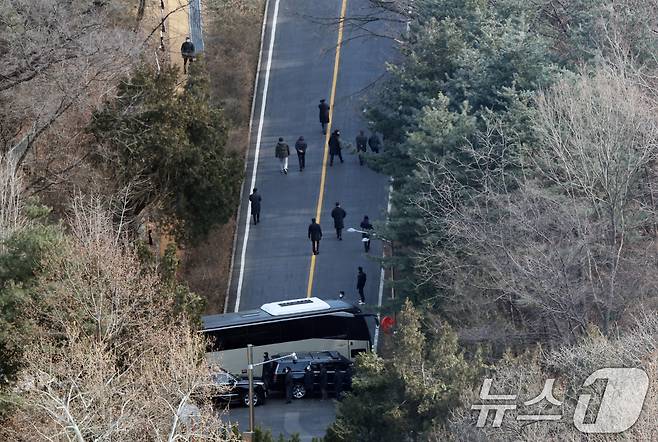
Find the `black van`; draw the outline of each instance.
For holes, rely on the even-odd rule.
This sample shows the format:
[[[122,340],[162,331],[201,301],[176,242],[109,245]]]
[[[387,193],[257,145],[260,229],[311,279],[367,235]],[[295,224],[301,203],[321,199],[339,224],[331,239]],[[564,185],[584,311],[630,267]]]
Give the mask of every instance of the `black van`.
[[[264,377],[270,392],[279,392],[285,394],[285,370],[290,367],[293,377],[293,389],[292,394],[295,399],[299,399],[309,396],[321,396],[321,384],[320,379],[322,367],[326,368],[327,378],[327,393],[336,394],[336,378],[342,378],[340,392],[347,391],[351,388],[351,382],[353,363],[348,359],[336,351],[296,352],[296,359],[289,357],[269,363],[269,367],[264,369]],[[311,383],[305,381],[305,372],[308,368],[311,373]],[[271,359],[276,359],[280,355],[272,355]]]

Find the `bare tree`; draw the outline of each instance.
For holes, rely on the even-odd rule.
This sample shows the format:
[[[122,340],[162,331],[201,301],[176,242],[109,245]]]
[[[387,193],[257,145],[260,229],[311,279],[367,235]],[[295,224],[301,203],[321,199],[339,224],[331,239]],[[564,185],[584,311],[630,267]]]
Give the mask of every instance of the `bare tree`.
[[[18,398],[15,411],[0,433],[5,440],[120,440],[125,441],[234,440],[231,432],[212,409],[210,399],[215,390],[211,377],[212,371],[204,357],[205,342],[194,330],[186,317],[174,311],[172,294],[167,294],[156,273],[141,266],[132,248],[118,241],[110,216],[97,202],[87,203],[77,201],[70,220],[72,234],[63,254],[44,263],[49,270],[39,285],[42,302],[32,308],[32,319],[37,333],[26,350],[23,370],[15,391]]]
[[[653,168],[658,148],[658,128],[651,105],[634,81],[617,72],[601,72],[594,75],[580,75],[574,80],[565,80],[538,98],[534,124],[537,130],[538,144],[527,148],[511,145],[500,125],[493,121],[476,149],[466,144],[464,154],[473,161],[464,167],[479,171],[477,184],[465,186],[443,169],[441,162],[431,158],[421,159],[420,174],[427,189],[413,200],[427,222],[426,247],[418,253],[417,270],[425,284],[430,284],[444,300],[443,310],[464,323],[463,335],[468,339],[508,345],[545,341],[556,343],[575,342],[592,322],[607,332],[653,301],[658,283],[654,268],[656,256],[655,213],[651,189],[655,174]],[[508,154],[512,151],[525,152],[521,158]]]

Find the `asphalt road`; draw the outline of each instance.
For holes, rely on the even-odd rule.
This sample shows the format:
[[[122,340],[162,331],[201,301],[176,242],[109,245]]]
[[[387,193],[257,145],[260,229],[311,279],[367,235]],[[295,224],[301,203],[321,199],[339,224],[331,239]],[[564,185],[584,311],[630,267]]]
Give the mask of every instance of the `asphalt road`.
[[[238,219],[238,229],[227,311],[239,311],[256,308],[264,303],[307,296],[312,253],[307,231],[310,219],[316,215],[319,194],[323,192],[320,222],[324,235],[316,261],[311,295],[331,299],[344,289],[348,301],[357,301],[356,278],[358,266],[362,266],[368,276],[365,292],[367,305],[377,307],[381,270],[376,258],[382,256],[382,243],[373,239],[369,255],[364,253],[360,234],[343,231],[343,242],[336,239],[330,212],[338,200],[346,211],[345,228],[358,227],[365,214],[374,222],[385,220],[388,196],[388,178],[359,165],[357,156],[343,151],[345,163],[335,162],[333,167],[327,167],[325,186],[321,188],[322,165],[325,142],[318,119],[318,104],[321,97],[329,101],[334,80],[334,65],[342,0],[270,0],[256,97],[250,149],[248,153],[242,203]],[[349,24],[345,26],[336,81],[332,126],[341,131],[343,141],[353,144],[359,129],[368,129],[362,111],[374,93],[373,85],[385,74],[385,62],[391,59],[391,41],[383,38],[352,38],[364,33]],[[271,428],[274,435],[300,432],[304,437],[321,436],[336,416],[331,402],[304,400],[288,405],[272,402],[258,409],[257,419],[263,428]],[[260,224],[247,226],[248,202],[256,158],[255,185],[262,197]],[[288,175],[281,175],[274,148],[279,137],[283,137],[291,149]],[[301,134],[308,143],[305,171],[299,172],[293,144]],[[347,0],[346,18],[370,12],[369,0]],[[244,408],[230,411],[230,418],[243,422],[246,417]],[[376,33],[385,23],[377,22],[369,25]],[[272,45],[272,26],[276,26]]]
[[[255,408],[255,420],[260,429],[269,429],[276,440],[281,433],[288,439],[294,434],[299,434],[303,442],[311,441],[314,437],[319,438],[324,436],[329,422],[334,421],[336,401],[332,398],[325,401],[317,399],[311,399],[293,400],[290,404],[286,404],[284,399],[269,399],[264,405]],[[247,430],[249,423],[249,412],[247,407],[236,407],[221,416],[224,421],[233,424],[237,423],[241,431]]]

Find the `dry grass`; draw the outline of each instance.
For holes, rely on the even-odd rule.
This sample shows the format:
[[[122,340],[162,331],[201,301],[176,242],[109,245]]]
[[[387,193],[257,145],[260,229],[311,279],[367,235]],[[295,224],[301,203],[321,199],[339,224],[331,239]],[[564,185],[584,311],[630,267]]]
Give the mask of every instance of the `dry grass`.
[[[207,4],[204,18],[206,25],[205,43],[206,49],[205,56],[210,73],[213,100],[222,107],[231,126],[228,137],[227,148],[243,156],[247,148],[247,138],[254,78],[258,60],[264,0],[210,0]],[[202,244],[186,249],[183,255],[182,276],[195,292],[203,296],[207,301],[206,314],[223,312],[236,224],[234,217],[227,223],[214,229]]]

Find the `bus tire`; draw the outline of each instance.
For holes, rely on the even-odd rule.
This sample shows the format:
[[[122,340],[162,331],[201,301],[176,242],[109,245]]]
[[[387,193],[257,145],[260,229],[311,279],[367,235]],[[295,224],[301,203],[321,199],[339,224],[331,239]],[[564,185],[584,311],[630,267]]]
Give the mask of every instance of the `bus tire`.
[[[305,388],[303,384],[294,384],[292,390],[292,394],[293,398],[297,399],[301,399],[305,397],[306,396],[306,392]]]

